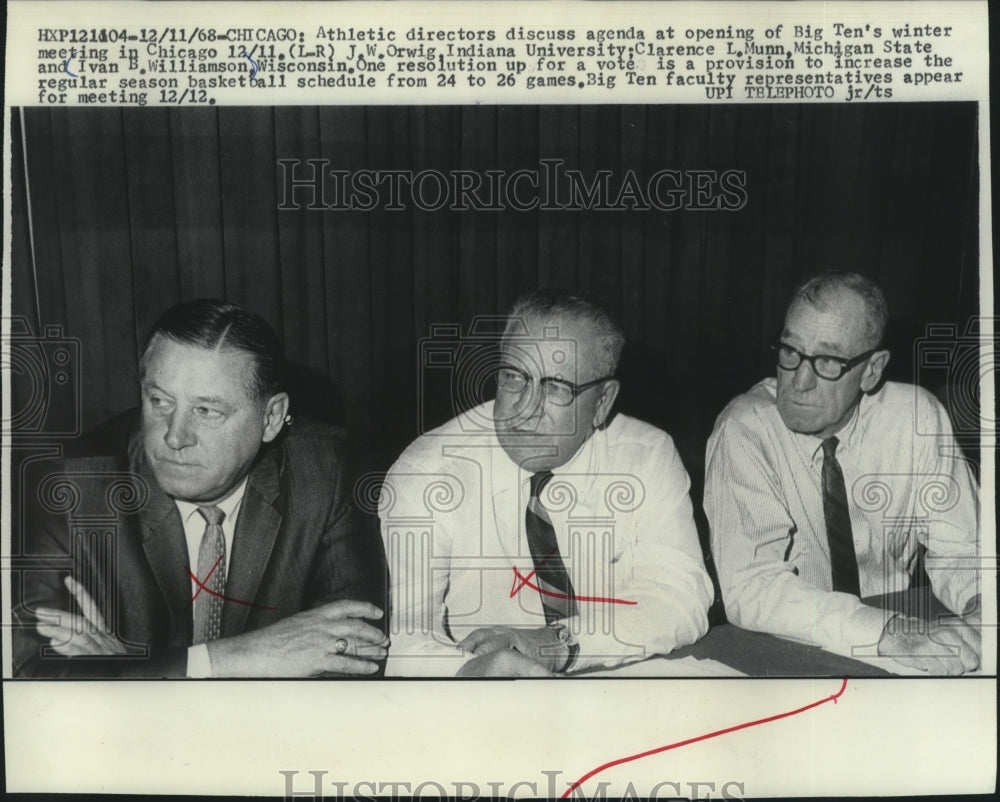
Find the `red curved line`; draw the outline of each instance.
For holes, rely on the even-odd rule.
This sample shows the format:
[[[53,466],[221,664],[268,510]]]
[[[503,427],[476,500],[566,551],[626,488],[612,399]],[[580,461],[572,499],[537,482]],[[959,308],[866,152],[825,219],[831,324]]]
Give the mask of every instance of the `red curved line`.
[[[551,551],[532,569],[526,577],[521,576],[515,565],[514,569],[516,578],[509,597],[513,598],[528,581],[531,577],[535,575],[537,571],[540,567],[544,566],[548,559],[558,552],[558,545],[555,545]],[[521,585],[517,585],[516,580],[517,576],[523,579]]]
[[[535,590],[540,594],[556,598],[585,602],[608,603],[630,605],[637,605],[636,601],[625,600],[607,597],[572,596],[554,591],[548,591],[529,581],[529,578],[521,575],[516,566],[514,566],[515,580],[515,586],[512,590],[510,596],[512,598],[519,592],[522,587],[526,586]],[[521,585],[516,585],[517,579],[522,579]],[[536,572],[532,571],[529,577]]]
[[[849,678],[845,677],[839,692],[796,709],[753,721],[737,725],[660,747],[608,762],[590,771],[574,782],[560,798],[568,798],[574,790],[599,773],[613,767],[643,758],[747,728],[764,724],[799,714],[832,701],[836,703],[838,698],[845,692]]]
[[[192,602],[196,599],[199,594],[203,590],[212,595],[237,604],[268,610],[273,610],[277,608],[273,606],[266,606],[223,595],[206,586],[189,568],[189,574],[195,582],[198,588],[192,598]],[[205,583],[211,577],[222,558],[221,555],[205,577]]]
[[[218,593],[206,588],[206,591],[227,601],[246,606],[267,610],[273,610],[278,609],[274,606],[266,606],[232,597],[229,597]]]
[[[512,598],[517,595],[524,586],[528,584],[530,578],[535,574],[537,569],[533,570],[526,576],[521,575],[516,566],[513,567],[515,577],[509,597]],[[520,584],[518,584],[518,579],[522,580]]]
[[[189,565],[189,574],[195,582],[198,588],[192,598],[192,602],[196,600],[201,591],[204,590],[215,595],[218,595],[204,584],[193,571],[192,573]],[[224,556],[220,555],[207,574],[204,581],[207,582],[215,571]]]

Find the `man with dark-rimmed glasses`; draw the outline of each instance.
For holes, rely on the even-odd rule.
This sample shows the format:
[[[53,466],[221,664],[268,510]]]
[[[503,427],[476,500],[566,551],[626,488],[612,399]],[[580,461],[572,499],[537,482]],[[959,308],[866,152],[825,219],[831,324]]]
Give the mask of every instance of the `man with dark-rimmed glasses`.
[[[669,435],[636,419],[610,414],[620,386],[614,374],[625,338],[606,312],[592,301],[564,292],[535,292],[519,300],[511,311],[492,370],[496,377],[496,400],[474,408],[414,441],[390,470],[379,502],[382,531],[388,550],[393,589],[388,675],[545,676],[637,660],[687,645],[705,634],[712,587],[703,563],[688,493],[690,482]]]
[[[808,642],[847,656],[890,657],[908,667],[941,674],[962,674],[978,667],[980,602],[976,564],[979,524],[978,489],[956,445],[946,411],[929,392],[915,386],[882,381],[890,352],[881,346],[888,316],[884,296],[872,281],[854,273],[827,272],[807,279],[794,293],[775,349],[778,376],[762,381],[730,403],[717,420],[707,448],[705,504],[727,617],[739,626]],[[933,594],[955,615],[948,621],[922,622],[889,612],[861,600],[906,590],[916,578],[923,551]]]

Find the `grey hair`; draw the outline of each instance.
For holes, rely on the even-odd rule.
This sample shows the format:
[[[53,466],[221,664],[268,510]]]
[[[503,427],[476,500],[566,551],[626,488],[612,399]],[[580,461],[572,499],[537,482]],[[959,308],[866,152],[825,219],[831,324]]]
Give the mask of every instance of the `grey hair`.
[[[555,317],[569,319],[585,324],[598,340],[596,349],[601,363],[600,367],[605,376],[614,376],[625,342],[625,336],[608,312],[597,302],[583,295],[561,290],[536,290],[517,299],[511,309],[503,336],[504,341],[517,332],[517,327],[525,317],[551,318]]]
[[[793,294],[789,308],[801,300],[820,310],[827,310],[841,291],[852,291],[865,304],[865,337],[868,348],[878,348],[882,343],[888,321],[888,308],[882,291],[871,279],[853,272],[827,271],[809,277],[797,287]]]

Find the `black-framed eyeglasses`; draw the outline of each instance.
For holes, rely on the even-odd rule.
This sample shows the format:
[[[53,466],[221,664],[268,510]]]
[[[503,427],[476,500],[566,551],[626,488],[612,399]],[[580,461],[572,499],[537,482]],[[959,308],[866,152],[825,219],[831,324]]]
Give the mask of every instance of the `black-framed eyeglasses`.
[[[576,384],[563,379],[551,377],[542,377],[539,381],[545,400],[559,406],[569,406],[576,397],[588,389],[601,383],[611,380],[614,376],[606,376],[580,384]],[[497,385],[499,390],[515,394],[521,394],[534,380],[529,374],[518,368],[511,366],[503,366],[498,371],[496,377]]]
[[[777,341],[770,346],[776,353],[778,367],[785,370],[795,371],[803,361],[809,362],[815,374],[821,378],[832,381],[838,380],[849,371],[866,360],[879,349],[875,348],[848,359],[830,355],[808,355],[783,342]]]

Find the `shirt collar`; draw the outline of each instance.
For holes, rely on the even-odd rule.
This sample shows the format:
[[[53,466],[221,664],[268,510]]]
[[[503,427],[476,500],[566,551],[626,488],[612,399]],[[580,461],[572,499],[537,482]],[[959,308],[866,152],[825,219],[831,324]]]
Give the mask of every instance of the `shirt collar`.
[[[534,473],[515,464],[503,449],[493,431],[494,446],[492,450],[494,485],[494,494],[504,492],[527,484]],[[553,475],[590,474],[594,450],[594,440],[603,433],[599,430],[592,433],[568,461],[552,470]]]
[[[867,394],[862,394],[860,401],[855,407],[845,425],[834,434],[838,438],[837,455],[858,453],[861,439],[859,421],[862,414],[862,406],[867,406],[868,398]],[[820,438],[813,435],[795,434],[796,438],[801,438],[800,442],[805,442],[807,451],[814,462],[821,462],[823,458],[822,444],[825,438]]]
[[[600,432],[594,431],[566,463],[551,469],[553,476],[570,475],[587,475],[591,473],[592,458],[595,438]],[[518,467],[517,474],[521,485],[528,483],[534,472]]]
[[[591,458],[593,453],[594,443],[595,438],[598,434],[598,431],[594,431],[584,442],[573,456],[563,465],[553,469],[553,473],[557,475],[561,473],[571,474],[574,473],[590,473]]]
[[[226,498],[214,505],[220,509],[225,515],[224,521],[230,520],[241,503],[245,493],[248,477],[244,478]],[[179,499],[174,499],[176,505],[181,516],[182,522],[186,525],[193,515],[197,513],[200,507],[205,506]]]

